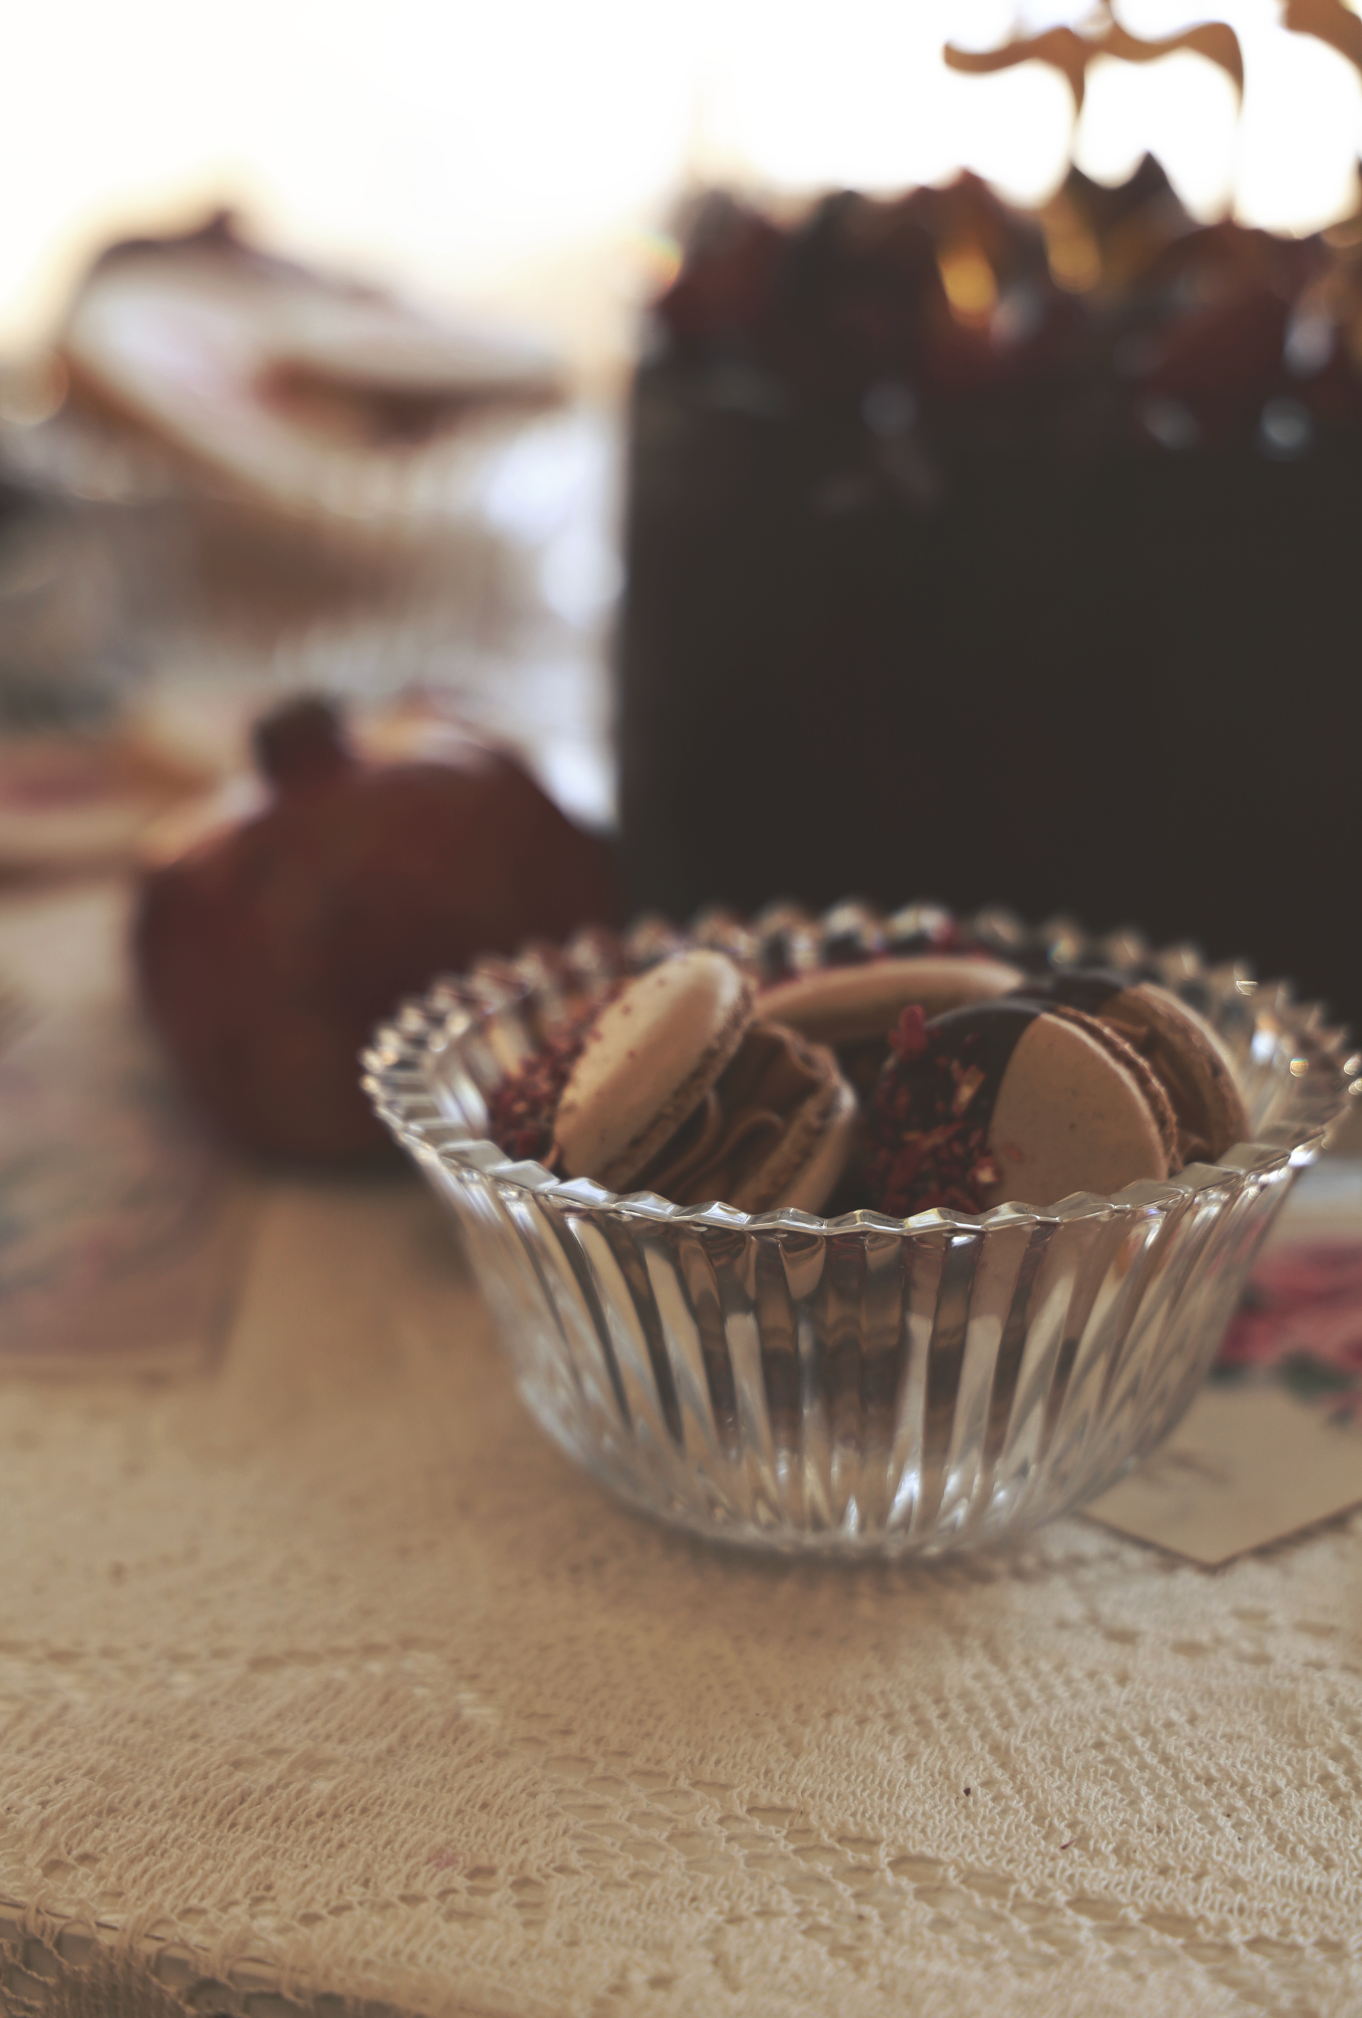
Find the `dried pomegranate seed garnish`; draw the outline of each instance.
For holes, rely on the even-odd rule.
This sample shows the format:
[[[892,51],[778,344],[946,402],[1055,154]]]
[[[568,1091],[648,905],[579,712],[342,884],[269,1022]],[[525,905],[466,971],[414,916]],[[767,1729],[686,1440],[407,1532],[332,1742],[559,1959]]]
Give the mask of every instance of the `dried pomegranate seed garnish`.
[[[966,1067],[959,1061],[952,1061],[952,1073],[955,1083],[955,1090],[952,1101],[952,1111],[957,1117],[964,1114],[984,1081],[985,1076],[982,1068],[977,1065]]]
[[[936,1206],[974,1214],[986,1209],[986,1194],[1001,1176],[986,1143],[990,1102],[977,1099],[988,1079],[984,1066],[969,1056],[979,1040],[968,1035],[949,1053],[927,1031],[921,1009],[911,1005],[903,1014],[891,1037],[892,1054],[874,1092],[867,1116],[866,1173],[874,1208],[896,1218]]]
[[[488,1097],[490,1139],[515,1160],[549,1161],[553,1146],[555,1113],[564,1088],[582,1049],[595,1012],[595,1007],[560,1033],[547,1039],[518,1072],[503,1080]]]
[[[899,1059],[909,1063],[921,1056],[928,1046],[925,1017],[921,1005],[909,1004],[903,1010],[889,1038],[890,1048]]]

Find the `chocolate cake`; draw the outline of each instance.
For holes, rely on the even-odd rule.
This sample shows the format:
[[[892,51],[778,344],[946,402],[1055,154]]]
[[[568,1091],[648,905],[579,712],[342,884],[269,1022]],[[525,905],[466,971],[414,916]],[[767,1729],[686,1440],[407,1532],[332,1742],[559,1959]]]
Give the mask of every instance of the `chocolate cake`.
[[[1362,936],[1352,929],[1358,756],[1349,726],[1358,677],[1357,538],[1362,521],[1362,234],[1346,228],[1296,241],[1226,223],[1198,227],[1151,160],[1115,191],[1073,174],[1044,213],[1010,210],[973,178],[887,202],[839,193],[790,225],[716,197],[699,214],[634,387],[621,671],[622,814],[633,901],[681,916],[716,898],[746,912],[779,894],[824,904],[852,889],[886,904],[923,891],[961,909],[999,901],[1036,920],[1062,909],[1099,931],[1136,920],[1156,943],[1191,938],[1216,959],[1244,952],[1362,1022]]]

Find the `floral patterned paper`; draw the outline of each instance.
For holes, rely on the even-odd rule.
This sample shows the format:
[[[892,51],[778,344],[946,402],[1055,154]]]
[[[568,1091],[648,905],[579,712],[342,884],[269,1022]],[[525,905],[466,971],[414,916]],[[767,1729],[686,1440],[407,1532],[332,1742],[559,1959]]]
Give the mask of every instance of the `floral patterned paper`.
[[[1362,1240],[1314,1240],[1285,1245],[1267,1254],[1259,1263],[1228,1332],[1214,1372],[1217,1380],[1241,1380],[1254,1375],[1271,1378],[1298,1398],[1320,1403],[1331,1419],[1362,1427]]]

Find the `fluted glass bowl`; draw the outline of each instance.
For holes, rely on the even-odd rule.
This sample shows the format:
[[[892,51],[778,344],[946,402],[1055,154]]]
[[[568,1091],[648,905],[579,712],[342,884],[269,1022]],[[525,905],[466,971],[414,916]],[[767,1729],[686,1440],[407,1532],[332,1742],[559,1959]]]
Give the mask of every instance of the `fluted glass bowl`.
[[[1161,980],[1209,1017],[1236,1058],[1253,1139],[1165,1181],[1139,1181],[1110,1196],[1075,1194],[1045,1212],[1007,1203],[978,1217],[934,1208],[904,1221],[861,1210],[830,1221],[790,1209],[750,1217],[721,1203],[683,1209],[648,1193],[618,1196],[587,1180],[561,1181],[536,1162],[511,1162],[487,1137],[487,1093],[535,1048],[571,993],[596,993],[687,943],[720,946],[761,978],[920,945],[942,931],[942,913],[917,905],[888,917],[850,902],[817,919],[783,905],[750,922],[710,912],[687,933],[651,918],[622,936],[585,933],[566,948],[482,961],[466,976],[440,981],[378,1032],[364,1064],[374,1106],[452,1210],[529,1409],[560,1447],[637,1508],[712,1538],[790,1552],[930,1553],[995,1541],[1075,1507],[1102,1492],[1174,1427],[1210,1367],[1257,1250],[1298,1169],[1311,1162],[1362,1082],[1362,1061],[1282,984],[1256,984],[1243,966],[1207,968],[1192,948],[1153,953],[1132,933],[1092,942],[1064,920],[1033,932],[999,911],[968,921],[979,941],[1031,968],[1099,962]]]

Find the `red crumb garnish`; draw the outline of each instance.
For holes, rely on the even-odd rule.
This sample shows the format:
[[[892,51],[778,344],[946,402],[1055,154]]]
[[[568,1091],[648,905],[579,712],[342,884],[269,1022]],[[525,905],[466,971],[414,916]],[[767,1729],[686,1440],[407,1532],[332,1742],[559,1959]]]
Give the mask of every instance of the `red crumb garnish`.
[[[896,1056],[905,1062],[909,1062],[921,1056],[927,1047],[926,1021],[922,1007],[917,1004],[908,1004],[903,1010],[889,1038],[890,1047]]]
[[[966,1067],[959,1061],[952,1061],[952,1076],[956,1085],[952,1101],[952,1113],[958,1117],[964,1114],[984,1081],[983,1069],[977,1065]]]
[[[590,1023],[585,1017],[561,1034],[548,1038],[518,1072],[500,1083],[488,1098],[488,1131],[491,1139],[513,1159],[547,1161],[553,1148],[555,1114],[564,1088],[585,1043]]]
[[[1000,1182],[1000,1170],[986,1142],[990,1103],[977,1098],[987,1079],[983,1067],[970,1054],[978,1047],[977,1035],[968,1034],[948,1051],[928,1033],[920,1007],[909,1006],[890,1037],[892,1052],[877,1083],[867,1114],[865,1167],[872,1208],[900,1218],[935,1206],[975,1214],[985,1210],[988,1191]]]

